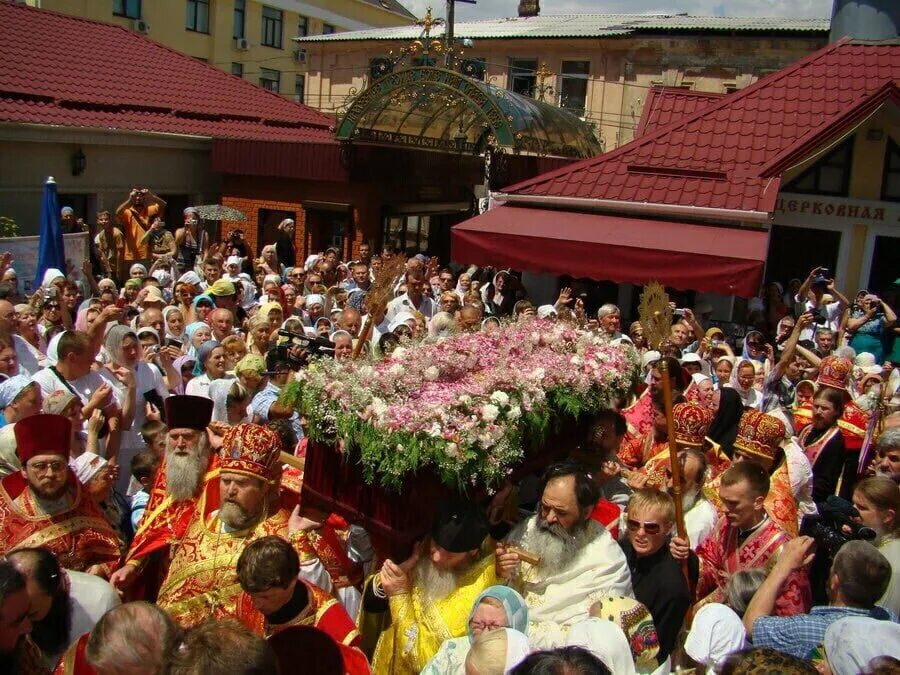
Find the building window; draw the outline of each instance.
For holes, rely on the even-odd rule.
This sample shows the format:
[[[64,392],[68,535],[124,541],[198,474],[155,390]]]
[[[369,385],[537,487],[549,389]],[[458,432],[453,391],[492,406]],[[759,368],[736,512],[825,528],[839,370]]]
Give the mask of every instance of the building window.
[[[283,20],[283,11],[271,7],[263,6],[262,11],[262,30],[261,45],[282,49]]]
[[[246,5],[246,0],[234,0],[233,23],[233,37],[236,39],[241,39],[245,37]]]
[[[300,103],[304,103],[305,87],[305,75],[301,74],[297,74],[295,78],[295,89],[294,98],[295,102]]]
[[[260,68],[259,85],[263,88],[276,93],[280,93],[280,71],[272,69]]]
[[[324,23],[323,26],[322,33],[323,35],[332,34],[336,32],[336,27],[330,24]]]
[[[244,67],[242,63],[232,62],[231,67],[231,74],[239,77],[243,77]]]
[[[142,15],[141,10],[141,0],[113,0],[113,14],[116,16],[120,16],[133,19],[140,19]]]
[[[813,166],[805,171],[786,186],[783,191],[790,192],[836,196],[848,196],[852,159],[853,137],[851,137],[830,152]]]
[[[570,111],[580,117],[584,116],[586,107],[590,61],[563,61],[559,84],[559,103],[560,107]]]
[[[305,37],[309,35],[309,18],[301,15],[298,18],[297,37]]]
[[[190,31],[205,33],[209,33],[209,0],[187,0],[187,8],[186,29]]]
[[[891,201],[900,201],[900,146],[891,139],[888,139],[888,145],[884,165],[883,181],[881,199]]]
[[[537,59],[510,59],[510,80],[508,88],[514,92],[527,96],[532,96],[536,86]]]

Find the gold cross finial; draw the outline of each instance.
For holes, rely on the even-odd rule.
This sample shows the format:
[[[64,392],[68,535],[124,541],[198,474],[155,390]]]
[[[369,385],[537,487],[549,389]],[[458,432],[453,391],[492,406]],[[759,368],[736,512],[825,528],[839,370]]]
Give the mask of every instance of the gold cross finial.
[[[424,34],[426,39],[430,38],[430,33],[433,27],[443,25],[444,21],[441,18],[433,19],[432,8],[428,7],[424,18],[416,22],[416,25],[422,26],[424,29]]]

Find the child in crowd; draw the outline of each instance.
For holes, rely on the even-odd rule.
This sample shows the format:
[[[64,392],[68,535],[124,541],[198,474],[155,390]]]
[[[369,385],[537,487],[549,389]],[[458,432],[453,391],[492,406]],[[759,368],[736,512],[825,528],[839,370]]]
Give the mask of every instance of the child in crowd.
[[[144,513],[156,475],[158,469],[162,459],[151,446],[151,449],[141,451],[132,459],[131,472],[133,477],[142,487],[131,497],[131,521],[135,532]],[[159,436],[165,438],[164,433]]]
[[[166,445],[166,438],[167,428],[165,424],[157,420],[151,420],[144,423],[141,428],[141,435],[148,448],[153,451],[160,460],[165,455]]]

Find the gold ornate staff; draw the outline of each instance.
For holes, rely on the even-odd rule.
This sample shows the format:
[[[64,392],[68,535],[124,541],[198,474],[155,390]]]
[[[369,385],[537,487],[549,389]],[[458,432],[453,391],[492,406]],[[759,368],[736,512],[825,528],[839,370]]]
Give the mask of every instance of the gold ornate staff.
[[[640,299],[639,314],[644,333],[651,348],[660,351],[670,334],[673,314],[667,293],[662,285],[657,282],[652,282],[645,286]],[[662,376],[662,387],[667,425],[670,467],[673,485],[671,492],[674,501],[677,533],[680,538],[688,538],[684,520],[680,474],[681,470],[678,454],[677,440],[675,436],[671,384],[667,362],[661,358],[659,362],[659,369]],[[686,559],[681,567],[690,586]]]
[[[393,284],[405,268],[406,260],[405,256],[395,256],[384,262],[380,270],[375,274],[375,278],[367,292],[365,300],[367,310],[366,319],[358,337],[352,356],[354,360],[358,358],[365,344],[369,340],[374,325],[373,316],[385,311],[388,303],[393,297]]]

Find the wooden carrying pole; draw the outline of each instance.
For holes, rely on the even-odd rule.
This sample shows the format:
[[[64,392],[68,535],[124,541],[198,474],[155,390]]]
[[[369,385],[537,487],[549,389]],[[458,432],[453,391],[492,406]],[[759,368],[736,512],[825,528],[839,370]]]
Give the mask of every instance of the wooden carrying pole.
[[[662,387],[668,433],[668,440],[670,467],[672,482],[671,495],[674,501],[677,533],[680,538],[686,538],[687,534],[684,519],[681,484],[681,470],[675,433],[672,397],[671,382],[666,359],[661,359],[659,363],[659,369],[662,376]]]

